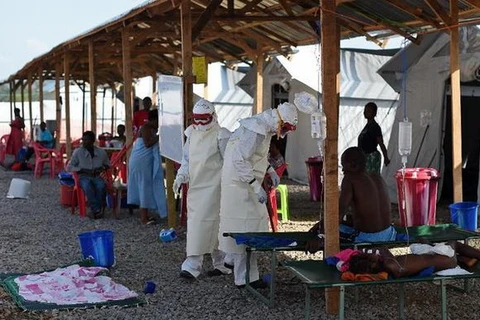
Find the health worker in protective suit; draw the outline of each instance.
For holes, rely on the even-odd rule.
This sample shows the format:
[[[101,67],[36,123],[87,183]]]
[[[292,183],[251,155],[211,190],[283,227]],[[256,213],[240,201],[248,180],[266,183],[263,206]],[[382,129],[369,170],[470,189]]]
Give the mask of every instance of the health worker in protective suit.
[[[221,128],[218,123],[213,104],[207,100],[201,99],[193,106],[193,123],[185,130],[186,140],[183,150],[182,162],[173,185],[174,192],[178,193],[183,183],[189,183],[187,198],[187,245],[186,249],[187,257],[181,267],[180,277],[191,279],[197,278],[202,270],[204,254],[211,253],[214,269],[208,272],[208,276],[217,276],[231,273],[230,269],[224,267],[224,253],[218,250],[219,215],[220,211],[220,192],[221,170],[223,162],[224,151],[231,133],[226,128]]]
[[[282,103],[275,109],[271,109],[254,116],[240,120],[240,127],[234,131],[228,142],[225,152],[224,164],[222,169],[220,219],[219,248],[230,255],[233,260],[234,267],[235,285],[240,288],[244,287],[246,282],[246,253],[244,245],[237,245],[232,237],[223,237],[223,232],[263,232],[268,231],[268,215],[266,205],[267,195],[261,184],[267,171],[271,175],[273,187],[277,187],[281,180],[273,168],[268,165],[268,154],[271,138],[275,134],[283,138],[287,133],[295,130],[298,120],[296,107],[289,103]],[[266,283],[259,279],[259,275],[255,253],[251,257],[249,279],[252,286],[256,288],[266,287]]]

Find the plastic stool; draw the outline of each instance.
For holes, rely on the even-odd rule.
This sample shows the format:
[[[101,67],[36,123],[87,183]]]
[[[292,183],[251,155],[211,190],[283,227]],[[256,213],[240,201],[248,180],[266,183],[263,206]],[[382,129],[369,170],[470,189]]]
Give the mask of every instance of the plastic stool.
[[[280,201],[281,207],[277,207],[277,214],[281,214],[281,221],[284,222],[289,220],[289,216],[288,195],[288,190],[287,185],[283,184],[280,184],[276,189],[280,194]]]

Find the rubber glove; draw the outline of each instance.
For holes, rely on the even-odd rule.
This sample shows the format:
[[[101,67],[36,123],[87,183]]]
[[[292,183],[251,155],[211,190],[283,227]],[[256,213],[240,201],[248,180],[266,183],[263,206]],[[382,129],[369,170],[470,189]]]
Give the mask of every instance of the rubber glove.
[[[183,183],[188,183],[189,181],[189,177],[183,174],[177,174],[173,184],[173,188],[174,194],[180,194],[180,190]]]
[[[265,191],[261,185],[256,179],[251,185],[252,186],[254,191],[257,196],[259,202],[262,203],[266,203],[267,201],[267,195]]]
[[[267,171],[270,176],[272,183],[273,187],[276,188],[280,183],[280,178],[273,167],[269,167],[269,169]]]

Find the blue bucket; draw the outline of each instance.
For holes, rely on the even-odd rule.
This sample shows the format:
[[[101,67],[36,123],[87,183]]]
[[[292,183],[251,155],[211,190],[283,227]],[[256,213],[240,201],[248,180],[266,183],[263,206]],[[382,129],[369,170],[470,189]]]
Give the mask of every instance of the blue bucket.
[[[86,259],[93,258],[95,266],[99,266],[108,268],[112,266],[115,262],[114,251],[114,235],[112,231],[106,230],[98,230],[96,231],[86,232],[78,235],[82,252],[83,258]]]
[[[476,231],[477,227],[478,215],[478,209],[479,205],[475,202],[460,202],[449,205],[450,210],[451,218],[452,223],[456,224],[462,228],[467,230]]]

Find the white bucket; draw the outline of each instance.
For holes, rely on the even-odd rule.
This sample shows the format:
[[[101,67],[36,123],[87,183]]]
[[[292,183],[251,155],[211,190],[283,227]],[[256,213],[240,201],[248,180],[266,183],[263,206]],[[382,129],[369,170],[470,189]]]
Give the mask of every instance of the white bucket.
[[[31,185],[31,182],[26,180],[15,178],[14,177],[11,181],[8,193],[7,194],[7,198],[17,198],[28,199],[29,194]]]

